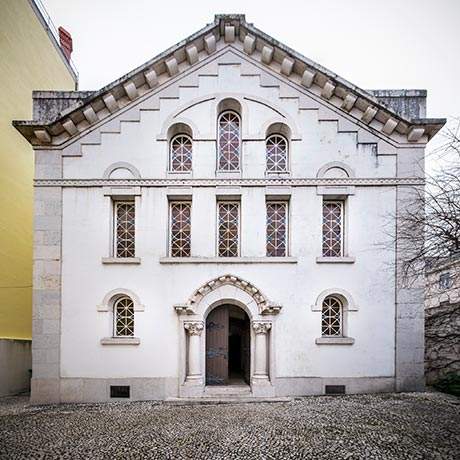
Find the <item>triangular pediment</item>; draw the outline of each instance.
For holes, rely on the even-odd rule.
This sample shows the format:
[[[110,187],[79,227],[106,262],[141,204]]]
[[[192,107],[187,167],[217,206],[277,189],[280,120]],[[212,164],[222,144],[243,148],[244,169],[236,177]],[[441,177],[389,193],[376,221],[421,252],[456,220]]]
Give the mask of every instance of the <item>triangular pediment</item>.
[[[72,102],[77,100],[50,120],[14,121],[15,127],[34,145],[61,148],[76,138],[91,132],[98,126],[108,123],[119,113],[126,112],[140,104],[154,104],[170,90],[173,98],[180,79],[182,87],[195,84],[200,69],[216,67],[225,59],[241,65],[241,76],[260,75],[260,85],[279,87],[279,98],[299,98],[299,108],[319,108],[339,114],[342,118],[380,136],[387,137],[398,143],[426,143],[446,122],[442,119],[410,119],[390,109],[372,94],[353,85],[335,74],[280,43],[247,23],[243,15],[218,15],[214,22],[126,75],[97,91],[73,94]]]

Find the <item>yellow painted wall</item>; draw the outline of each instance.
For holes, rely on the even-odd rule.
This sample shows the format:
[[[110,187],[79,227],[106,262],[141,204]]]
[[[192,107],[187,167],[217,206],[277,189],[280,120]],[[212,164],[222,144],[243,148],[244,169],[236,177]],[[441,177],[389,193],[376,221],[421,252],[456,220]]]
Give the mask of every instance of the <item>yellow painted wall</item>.
[[[31,338],[32,308],[32,242],[33,152],[30,146],[11,125],[12,119],[32,119],[32,90],[75,90],[75,82],[47,33],[27,0],[0,0],[0,338]]]

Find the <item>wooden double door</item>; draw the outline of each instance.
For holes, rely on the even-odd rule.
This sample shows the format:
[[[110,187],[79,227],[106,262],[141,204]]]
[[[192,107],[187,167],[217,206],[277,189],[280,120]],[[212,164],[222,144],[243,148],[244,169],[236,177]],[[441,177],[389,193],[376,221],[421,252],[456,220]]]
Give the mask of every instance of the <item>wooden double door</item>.
[[[231,305],[223,305],[216,308],[210,312],[206,320],[206,385],[220,385],[244,383],[249,383],[250,375],[250,324],[248,316],[241,308]]]

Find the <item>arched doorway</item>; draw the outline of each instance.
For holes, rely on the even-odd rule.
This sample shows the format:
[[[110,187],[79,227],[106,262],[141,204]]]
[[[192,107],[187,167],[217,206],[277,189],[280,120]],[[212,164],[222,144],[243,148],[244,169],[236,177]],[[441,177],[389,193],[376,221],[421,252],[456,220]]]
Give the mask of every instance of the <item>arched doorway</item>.
[[[206,385],[250,384],[250,321],[248,316],[244,310],[236,305],[226,304],[214,308],[208,315],[206,319]]]

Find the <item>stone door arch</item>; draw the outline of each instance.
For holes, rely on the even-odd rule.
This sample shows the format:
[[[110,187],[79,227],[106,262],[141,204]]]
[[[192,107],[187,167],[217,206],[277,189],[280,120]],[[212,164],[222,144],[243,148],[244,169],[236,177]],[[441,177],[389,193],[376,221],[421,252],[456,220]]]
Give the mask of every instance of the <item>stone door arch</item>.
[[[274,396],[274,390],[273,381],[275,373],[274,353],[276,342],[274,319],[281,309],[280,305],[270,301],[260,290],[251,283],[234,275],[223,275],[204,284],[196,290],[184,304],[178,304],[174,306],[179,318],[180,335],[181,339],[180,351],[181,374],[179,378],[180,396],[193,397],[204,395],[205,387],[205,369],[206,361],[205,334],[206,316],[215,308],[221,305],[228,304],[237,306],[243,309],[249,317],[250,323],[251,363],[251,373],[250,380],[252,395],[257,396]]]

